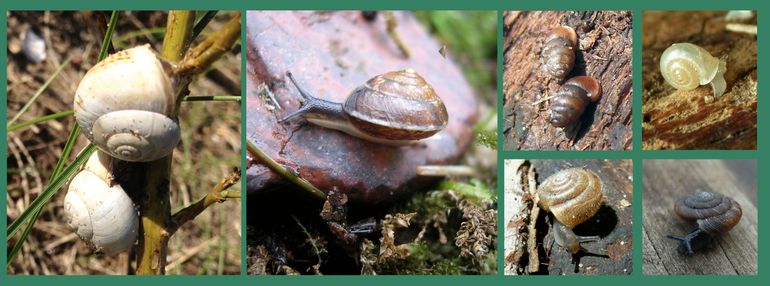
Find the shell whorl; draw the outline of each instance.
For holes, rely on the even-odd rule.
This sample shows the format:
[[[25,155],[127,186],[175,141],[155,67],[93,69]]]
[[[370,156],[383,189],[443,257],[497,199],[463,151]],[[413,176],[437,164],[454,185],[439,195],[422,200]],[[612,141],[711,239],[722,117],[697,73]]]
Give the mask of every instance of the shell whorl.
[[[726,62],[715,57],[708,53],[705,49],[690,43],[676,43],[665,50],[660,59],[660,69],[665,81],[676,89],[686,91],[694,89],[701,85],[712,84],[713,92],[715,96],[721,95],[726,88],[726,83],[724,79],[724,74],[726,70]]]
[[[591,171],[580,168],[571,168],[560,171],[549,177],[539,186],[538,190],[539,204],[541,208],[552,213],[557,220],[569,228],[573,228],[594,216],[600,207],[603,196],[603,184],[597,175]]]
[[[113,183],[109,171],[110,157],[98,151],[91,156],[83,169],[70,182],[64,201],[64,213],[67,223],[76,233],[79,237],[93,246],[98,251],[108,254],[115,254],[129,249],[137,238],[138,226],[138,218],[131,199],[125,192],[121,186]]]
[[[569,74],[574,66],[576,48],[577,46],[577,35],[572,27],[564,26],[558,26],[549,35],[543,48],[541,55],[541,60],[542,64],[541,69],[547,74],[558,79],[563,79]]]
[[[82,79],[77,88],[74,103],[75,117],[85,136],[102,150],[119,159],[129,161],[150,161],[158,159],[170,153],[179,141],[178,125],[175,118],[170,118],[175,114],[176,102],[172,82],[163,63],[155,54],[148,45],[143,45],[121,51],[111,55],[91,68]],[[127,139],[133,143],[124,143]],[[117,138],[122,138],[116,143]]]
[[[730,230],[739,222],[742,215],[742,210],[739,204],[735,201],[718,193],[712,192],[699,191],[683,198],[676,202],[674,209],[677,214],[682,218],[689,221],[696,221],[700,229],[710,234],[720,234]]]

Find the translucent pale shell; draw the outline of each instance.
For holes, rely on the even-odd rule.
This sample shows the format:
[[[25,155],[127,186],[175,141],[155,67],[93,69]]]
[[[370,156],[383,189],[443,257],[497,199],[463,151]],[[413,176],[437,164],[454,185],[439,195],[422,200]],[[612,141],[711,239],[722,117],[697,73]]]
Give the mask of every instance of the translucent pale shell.
[[[147,44],[113,54],[90,69],[80,83],[76,91],[74,109],[76,118],[85,135],[102,150],[119,159],[127,161],[150,161],[158,159],[170,153],[179,141],[178,122],[170,117],[176,104],[171,81],[162,64]]]
[[[118,184],[109,187],[110,176],[108,171],[109,157],[104,154],[100,155],[96,151],[89,159],[84,170],[80,171],[71,182],[64,200],[64,212],[67,223],[77,234],[80,238],[88,242],[96,248],[96,250],[110,255],[128,250],[136,240],[138,228],[138,218],[131,199]]]
[[[711,84],[714,96],[719,96],[724,93],[726,86],[726,82],[724,78],[724,74],[726,70],[726,63],[724,60],[714,57],[701,47],[688,43],[676,43],[665,50],[660,59],[660,70],[666,82],[678,90],[691,90],[701,85]]]

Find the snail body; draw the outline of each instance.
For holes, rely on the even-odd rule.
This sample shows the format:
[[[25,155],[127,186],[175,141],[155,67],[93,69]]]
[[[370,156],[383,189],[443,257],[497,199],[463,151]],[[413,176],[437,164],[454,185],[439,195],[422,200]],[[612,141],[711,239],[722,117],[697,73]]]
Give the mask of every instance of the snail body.
[[[555,219],[553,226],[555,242],[574,254],[581,250],[580,243],[599,240],[599,236],[578,236],[571,230],[576,226],[588,220],[598,212],[603,198],[603,185],[599,177],[591,171],[580,168],[571,168],[560,171],[549,177],[538,187],[537,192],[539,201],[538,205],[543,209],[551,213]]]
[[[171,80],[163,63],[146,44],[130,49],[121,51],[111,55],[90,69],[80,83],[76,91],[74,108],[76,120],[82,129],[85,136],[101,150],[118,159],[128,161],[149,161],[156,160],[170,154],[179,141],[180,137],[178,122],[174,117],[176,102]]]
[[[577,76],[570,79],[561,86],[554,95],[551,105],[548,120],[554,127],[564,127],[572,125],[579,120],[588,105],[592,102],[597,102],[602,97],[602,90],[599,81],[592,77],[586,76]]]
[[[409,144],[429,137],[437,133],[446,126],[448,119],[446,108],[431,86],[417,73],[412,68],[375,76],[351,92],[344,103],[331,102],[313,96],[299,85],[291,73],[286,73],[304,99],[301,108],[278,121],[284,122],[296,117],[304,117],[308,122],[324,127],[341,131],[371,142],[396,146]]]
[[[701,85],[712,84],[713,96],[720,96],[726,89],[726,82],[724,78],[724,74],[726,70],[726,62],[722,59],[717,58],[713,56],[706,50],[696,45],[689,43],[675,43],[665,50],[660,59],[660,70],[666,82],[678,90],[688,91],[696,88]]]
[[[730,230],[739,222],[742,215],[742,210],[740,205],[734,200],[719,193],[700,191],[683,198],[676,202],[674,209],[678,216],[685,220],[696,222],[698,226],[695,230],[684,236],[674,236],[670,235],[667,237],[680,241],[678,249],[680,253],[688,256],[709,245],[714,237],[718,236]]]
[[[77,173],[70,183],[64,201],[64,214],[68,225],[76,232],[79,237],[93,246],[97,251],[112,255],[128,250],[133,244],[137,237],[138,225],[138,217],[131,199],[126,193],[121,186],[112,182],[110,168],[112,158],[104,153],[98,151],[93,153],[81,171]]]
[[[575,51],[577,47],[577,34],[571,27],[565,26],[559,26],[550,33],[543,48],[541,55],[541,68],[543,72],[552,77],[562,81],[571,71],[574,66],[575,58]]]

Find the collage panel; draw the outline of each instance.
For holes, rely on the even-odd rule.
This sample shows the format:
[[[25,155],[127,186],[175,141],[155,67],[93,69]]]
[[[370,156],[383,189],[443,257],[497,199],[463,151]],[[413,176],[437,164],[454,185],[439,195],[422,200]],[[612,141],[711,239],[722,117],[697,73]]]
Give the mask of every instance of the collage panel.
[[[757,85],[758,81],[757,66],[757,14],[753,11],[643,11],[642,36],[642,110],[643,114],[642,131],[642,149],[647,150],[695,150],[710,149],[733,150],[757,150]]]
[[[496,97],[497,11],[352,11],[250,11],[246,12],[247,92],[246,108],[247,174],[247,272],[251,275],[332,274],[359,275],[392,274],[491,275],[497,273],[497,131]]]
[[[531,160],[505,159],[504,164],[504,275],[630,275],[633,270],[633,171],[632,160]]]
[[[648,275],[756,275],[758,270],[758,211],[757,207],[758,167],[756,160],[643,160],[643,167],[643,213],[643,274]]]
[[[503,111],[504,119],[502,129],[504,139],[503,150],[632,150],[632,13],[628,11],[504,11],[503,45],[504,69],[502,77],[503,87]]]
[[[7,275],[186,274],[206,275],[241,274],[241,203],[240,196],[241,136],[241,57],[240,49],[241,13],[237,11],[201,12],[185,11],[12,11],[7,13],[7,181],[5,199],[8,230],[7,250]]]

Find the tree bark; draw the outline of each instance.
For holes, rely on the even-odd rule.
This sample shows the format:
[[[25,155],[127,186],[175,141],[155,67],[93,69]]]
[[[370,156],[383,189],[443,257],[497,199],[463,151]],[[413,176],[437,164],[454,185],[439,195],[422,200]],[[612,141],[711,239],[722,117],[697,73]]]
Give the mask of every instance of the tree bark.
[[[619,150],[632,148],[632,104],[632,14],[628,11],[582,11],[578,12],[562,11],[538,11],[534,12],[507,12],[505,16],[504,39],[504,72],[503,76],[504,98],[504,150]],[[600,101],[589,105],[576,125],[565,129],[554,127],[547,121],[550,105],[548,101],[538,104],[534,103],[555,93],[562,83],[543,74],[540,69],[540,55],[545,41],[552,29],[561,25],[572,27],[578,35],[578,49],[576,53],[575,66],[567,78],[582,75],[592,76],[600,81],[603,95]]]

